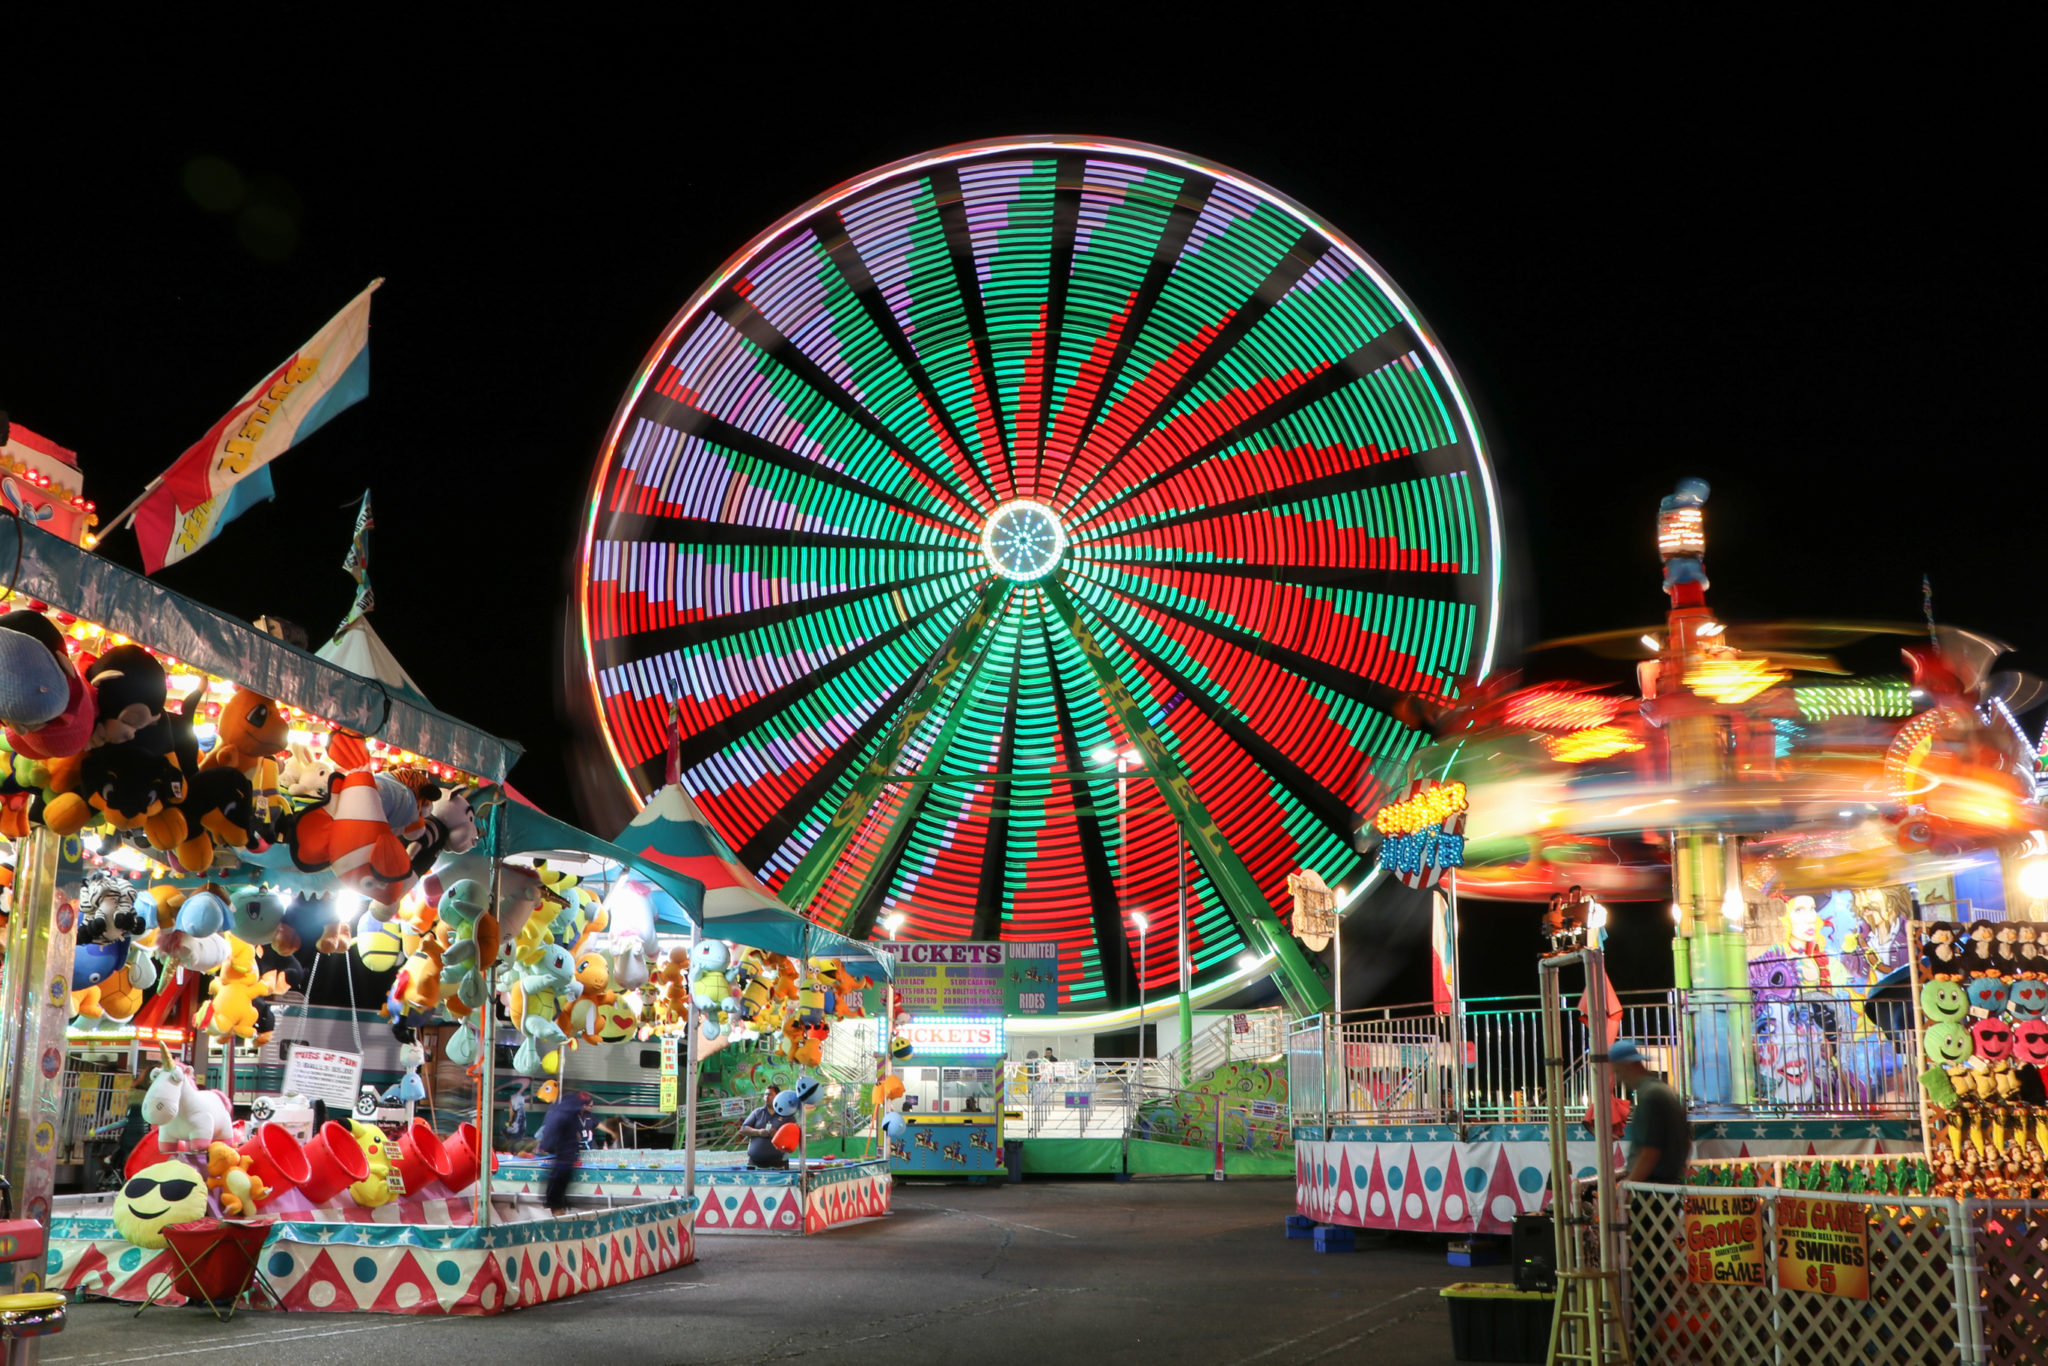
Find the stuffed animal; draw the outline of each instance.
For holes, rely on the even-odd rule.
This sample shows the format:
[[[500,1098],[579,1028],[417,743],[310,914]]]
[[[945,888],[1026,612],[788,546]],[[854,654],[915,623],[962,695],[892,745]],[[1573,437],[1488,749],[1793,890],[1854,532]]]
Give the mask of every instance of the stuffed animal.
[[[39,819],[52,830],[67,837],[78,833],[98,817],[117,830],[142,829],[154,847],[168,851],[186,838],[184,818],[177,809],[184,800],[186,777],[168,757],[125,746],[96,746],[77,761],[76,768],[60,776],[53,770],[53,783],[60,783],[57,796],[45,803]]]
[[[329,795],[330,786],[336,771],[334,764],[315,753],[308,744],[293,742],[290,746],[290,756],[280,768],[278,778],[281,793],[287,797],[316,802],[324,801]]]
[[[351,1184],[348,1191],[359,1207],[375,1209],[389,1203],[399,1196],[392,1186],[392,1165],[382,1131],[359,1120],[350,1119],[348,1123],[352,1134],[365,1156],[368,1174],[365,1180]]]
[[[101,1017],[116,1024],[131,1022],[143,1006],[147,989],[156,983],[158,975],[154,959],[148,950],[138,942],[130,941],[125,947],[127,957],[125,963],[98,986],[97,1006]]]
[[[215,1142],[208,1146],[208,1171],[207,1188],[217,1191],[223,1214],[229,1218],[242,1217],[252,1212],[256,1204],[269,1197],[271,1191],[253,1171],[253,1161],[225,1143]]]
[[[8,652],[7,672],[16,675],[15,685],[22,695],[11,704],[15,712],[5,718],[5,738],[14,754],[33,761],[73,757],[82,754],[89,745],[99,709],[96,696],[72,660],[62,632],[44,614],[19,610],[0,615],[0,630],[14,638],[0,643]],[[30,700],[52,681],[39,660],[26,652],[18,639],[25,639],[40,647],[55,666],[63,688],[63,706],[41,723],[24,724],[47,703]]]
[[[0,618],[0,727],[14,734],[35,731],[58,719],[69,706],[68,653],[55,626],[37,612],[8,613]],[[54,647],[26,622],[31,616],[37,619],[59,643]],[[18,624],[13,619],[19,615],[24,620]]]
[[[341,776],[333,781],[326,803],[301,812],[293,822],[288,837],[293,861],[303,872],[328,871],[344,885],[381,907],[395,906],[418,879],[404,845],[389,823],[376,775],[370,771],[368,751],[361,737],[337,731],[329,745],[329,756],[340,766]]]
[[[180,865],[190,873],[203,874],[212,864],[219,849],[238,850],[248,849],[257,823],[250,780],[234,768],[223,767],[201,771],[188,782],[180,810],[186,826],[186,837],[170,849]]]
[[[256,1001],[270,992],[256,968],[257,948],[235,937],[227,937],[229,959],[209,986],[210,1002],[201,1010],[198,1020],[200,1026],[218,1037],[225,1038],[232,1035],[246,1041],[255,1039],[260,1021]]]
[[[545,1057],[569,1038],[557,1021],[581,989],[575,980],[574,961],[565,947],[549,944],[532,963],[527,963],[508,994],[508,1008],[513,1022],[526,1037],[514,1055],[514,1068],[526,1076],[539,1076],[545,1068]]]
[[[225,1098],[217,1092],[200,1087],[191,1070],[176,1060],[167,1050],[162,1050],[164,1064],[155,1070],[141,1107],[144,1121],[156,1128],[159,1145],[167,1152],[181,1151],[188,1145],[200,1149],[218,1140],[232,1145],[235,1141],[234,1124]]]
[[[220,710],[216,723],[219,740],[203,762],[203,769],[222,767],[237,770],[250,783],[251,797],[249,812],[253,828],[268,837],[289,809],[280,787],[279,758],[288,752],[290,727],[282,706],[245,688],[238,688]]]
[[[149,651],[138,645],[126,644],[111,648],[85,670],[85,680],[97,697],[97,716],[90,739],[93,746],[134,745],[139,751],[160,756],[169,754],[174,748],[172,728],[166,725],[167,681],[162,665]]]

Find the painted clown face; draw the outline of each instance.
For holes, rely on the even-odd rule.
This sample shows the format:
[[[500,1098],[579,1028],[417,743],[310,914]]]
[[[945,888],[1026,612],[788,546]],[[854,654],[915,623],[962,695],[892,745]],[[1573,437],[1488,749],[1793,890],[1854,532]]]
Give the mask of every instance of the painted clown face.
[[[208,1211],[207,1192],[204,1179],[190,1164],[168,1159],[143,1169],[125,1183],[113,1204],[112,1222],[124,1238],[138,1247],[159,1250],[166,1246],[163,1230],[168,1226],[204,1218]]]

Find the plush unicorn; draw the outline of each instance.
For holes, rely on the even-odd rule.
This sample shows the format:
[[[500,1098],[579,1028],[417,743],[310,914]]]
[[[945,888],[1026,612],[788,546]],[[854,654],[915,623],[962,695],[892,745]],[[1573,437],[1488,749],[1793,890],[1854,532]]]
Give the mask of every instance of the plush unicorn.
[[[143,1120],[157,1128],[159,1144],[165,1151],[184,1151],[188,1146],[202,1151],[215,1141],[233,1146],[236,1141],[231,1113],[224,1096],[201,1087],[188,1069],[164,1050],[164,1065],[155,1071],[142,1103]]]

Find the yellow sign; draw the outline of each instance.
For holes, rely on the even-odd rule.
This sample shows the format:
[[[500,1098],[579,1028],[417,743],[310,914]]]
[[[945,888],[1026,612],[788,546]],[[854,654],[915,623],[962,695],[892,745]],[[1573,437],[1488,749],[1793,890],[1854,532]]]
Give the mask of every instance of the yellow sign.
[[[1463,783],[1454,782],[1428,788],[1399,802],[1381,808],[1374,816],[1374,827],[1383,835],[1412,834],[1440,824],[1450,816],[1466,809],[1466,787]]]
[[[659,1108],[665,1111],[674,1111],[678,1102],[678,1079],[674,1076],[663,1076],[660,1080]]]
[[[1688,1280],[1694,1283],[1761,1287],[1765,1285],[1764,1233],[1759,1196],[1737,1196],[1687,1195],[1684,1200],[1684,1227]]]
[[[1777,1200],[1777,1271],[1779,1288],[1859,1299],[1868,1299],[1868,1211],[1862,1203],[1781,1196]]]

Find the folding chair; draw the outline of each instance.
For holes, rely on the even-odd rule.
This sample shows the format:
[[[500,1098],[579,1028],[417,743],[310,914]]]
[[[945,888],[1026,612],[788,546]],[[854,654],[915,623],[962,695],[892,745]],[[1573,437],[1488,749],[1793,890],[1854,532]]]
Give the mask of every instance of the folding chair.
[[[233,1221],[209,1217],[164,1228],[166,1246],[178,1268],[161,1288],[206,1308],[222,1323],[231,1319],[244,1298],[259,1286],[273,1308],[283,1308],[281,1298],[260,1271],[260,1255],[276,1220]],[[136,1316],[159,1301],[159,1282],[153,1282]]]

